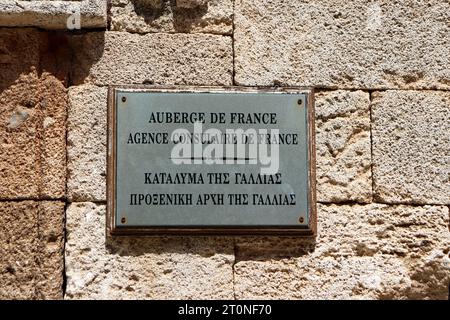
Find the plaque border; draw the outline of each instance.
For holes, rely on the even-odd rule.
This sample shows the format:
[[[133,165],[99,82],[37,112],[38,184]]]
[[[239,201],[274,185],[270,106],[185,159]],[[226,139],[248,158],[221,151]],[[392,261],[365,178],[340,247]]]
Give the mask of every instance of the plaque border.
[[[106,219],[106,234],[114,236],[152,236],[171,235],[176,236],[197,235],[201,236],[208,235],[243,236],[261,235],[286,236],[304,236],[315,237],[317,233],[316,177],[315,119],[314,104],[314,88],[306,87],[271,87],[255,86],[251,87],[237,86],[221,86],[149,85],[109,85],[107,103],[107,168],[106,191],[107,198]],[[296,228],[281,226],[208,226],[200,226],[140,227],[116,227],[115,201],[116,177],[115,173],[116,169],[115,161],[116,157],[116,129],[115,99],[117,90],[131,92],[156,92],[189,93],[229,92],[256,93],[268,93],[277,92],[305,94],[307,98],[308,118],[308,141],[309,151],[308,158],[309,164],[308,179],[309,191],[308,198],[310,203],[308,215],[308,227],[300,226]]]

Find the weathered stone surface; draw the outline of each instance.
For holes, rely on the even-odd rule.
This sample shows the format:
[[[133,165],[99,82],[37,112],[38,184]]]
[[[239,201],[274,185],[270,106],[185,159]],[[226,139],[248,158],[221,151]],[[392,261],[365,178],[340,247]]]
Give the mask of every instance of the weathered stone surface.
[[[27,74],[31,72],[33,68],[39,65],[40,44],[41,40],[40,34],[38,31],[30,29],[16,29],[0,28],[0,93],[15,82],[21,74]]]
[[[4,29],[0,30],[0,135],[0,199],[41,198],[60,198],[65,195],[66,163],[65,139],[67,108],[66,90],[63,84],[68,73],[68,63],[58,63],[58,68],[41,56],[52,57],[51,51],[59,52],[61,45],[55,38],[53,34],[44,34],[32,29]],[[46,71],[54,72],[57,68],[56,77]],[[63,53],[60,58],[66,57]]]
[[[175,6],[174,1],[166,0],[153,1],[141,0],[113,0],[111,10],[111,30],[134,32],[138,33],[161,32],[207,33],[228,35],[232,35],[233,13],[233,4],[232,0],[212,0],[208,1],[202,0],[177,1]]]
[[[209,0],[176,0],[176,6],[182,8],[193,8],[206,5],[211,1]]]
[[[66,90],[59,80],[46,72],[39,77],[35,69],[31,69],[30,73],[20,75],[15,83],[0,93],[0,103],[2,107],[0,111],[0,135],[2,139],[0,143],[0,199],[45,198],[60,198],[65,196],[66,153],[65,146],[67,107]]]
[[[105,238],[105,205],[84,202],[70,204],[67,210],[67,240],[65,257],[67,278],[66,299],[206,299],[210,298],[233,299],[233,284],[232,265],[234,261],[232,239],[207,237],[195,238],[184,237],[130,238]]]
[[[64,265],[63,258],[64,236],[64,203],[55,201],[44,201],[40,202],[30,201],[23,201],[19,202],[0,202],[0,247],[0,299],[62,299],[63,269]]]
[[[30,113],[25,106],[34,107],[37,103],[36,93],[37,89],[37,76],[34,68],[39,64],[39,56],[40,40],[39,33],[35,31],[0,29],[0,106],[0,138],[0,198],[12,196],[37,196],[37,186],[34,180],[36,159],[38,155],[34,148],[30,147],[36,139],[35,128],[37,124],[38,117],[30,117]],[[14,83],[22,74],[22,79],[15,84]],[[14,135],[8,132],[14,130]]]
[[[23,299],[35,297],[35,279],[37,271],[37,263],[36,259],[38,243],[38,227],[36,203],[28,201],[26,202],[0,202],[0,213],[2,220],[0,227],[0,264],[1,268],[0,277],[0,299]]]
[[[65,169],[66,154],[65,147],[66,103],[66,91],[62,83],[54,76],[46,72],[38,75],[38,70],[42,68],[40,54],[47,54],[50,43],[54,40],[52,35],[43,35],[34,29],[0,29],[0,35],[0,124],[0,135],[2,139],[0,143],[0,199],[37,198],[59,198],[65,195]],[[67,68],[60,65],[59,70],[62,79]],[[55,45],[51,48],[55,50],[59,47]],[[47,64],[43,69],[47,70]]]
[[[67,85],[70,66],[70,59],[71,55],[67,41],[67,35],[58,31],[40,31],[30,28],[0,28],[0,92],[12,85],[18,79],[20,75],[27,74],[38,69],[39,73],[47,72],[52,74],[63,83]]]
[[[65,238],[64,229],[64,218],[65,202],[43,201],[38,203],[38,228],[39,245],[38,249],[39,253],[38,260],[39,269],[36,278],[36,284],[37,298],[42,299],[61,299],[63,294],[64,250],[64,242]]]
[[[38,132],[41,136],[40,151],[40,169],[41,171],[40,176],[41,180],[40,193],[41,197],[46,198],[60,198],[65,196],[66,188],[66,133],[67,111],[67,91],[63,84],[53,76],[48,74],[43,74],[41,77],[40,95],[41,123]]]
[[[77,0],[73,1],[64,0],[60,1],[44,0],[19,1],[15,0],[2,0],[0,3],[0,26],[17,27],[23,27],[27,26],[38,27],[45,29],[69,29],[92,28],[106,28],[107,14],[106,16],[107,0]]]
[[[449,218],[449,209],[444,206],[425,206],[421,207],[400,205],[392,206],[380,204],[360,205],[318,205],[318,235],[316,242],[293,238],[245,239],[238,240],[235,270],[235,294],[238,299],[382,299],[447,299],[450,276],[450,260],[448,255],[450,247]]]
[[[321,202],[337,202],[354,201],[366,203],[371,202],[372,198],[371,159],[370,120],[370,101],[368,93],[360,91],[331,91],[317,92],[315,96],[316,104],[315,110],[316,116],[316,153],[317,163],[316,167],[317,187],[317,200]]]
[[[373,162],[374,196],[377,201],[392,203],[438,204],[450,204],[450,92],[416,91],[387,91],[373,93],[372,117],[373,125]]]
[[[232,81],[232,45],[230,37],[204,34],[150,34],[142,35],[119,32],[98,32],[74,36],[71,42],[74,54],[73,74],[72,78],[75,84],[79,84],[85,81],[98,85],[117,84],[135,84],[150,83],[161,84],[230,85]]]
[[[68,197],[70,201],[106,201],[106,131],[107,97],[107,88],[88,84],[69,88],[69,103],[68,132],[67,136],[68,142],[67,152],[68,156],[68,170],[67,185]]]
[[[450,89],[450,57],[448,53],[450,49],[450,24],[450,2],[437,0],[423,1],[395,1],[384,0],[371,3],[361,0],[344,1],[314,0],[291,1],[275,0],[244,0],[235,2],[235,31],[236,83],[244,85],[269,85],[274,84],[299,85],[334,88],[433,88]]]

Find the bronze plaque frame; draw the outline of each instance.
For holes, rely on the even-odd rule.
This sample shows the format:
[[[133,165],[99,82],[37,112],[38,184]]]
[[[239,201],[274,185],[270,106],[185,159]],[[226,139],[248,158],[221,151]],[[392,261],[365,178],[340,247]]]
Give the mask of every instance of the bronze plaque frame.
[[[317,232],[316,180],[315,130],[314,99],[314,89],[301,87],[252,87],[230,86],[215,87],[209,86],[182,86],[136,85],[119,85],[115,86],[108,86],[107,117],[107,200],[106,223],[107,234],[117,236],[130,236],[187,235],[265,235],[288,236],[316,236]],[[280,92],[306,94],[307,98],[308,116],[308,152],[309,168],[308,177],[310,186],[308,197],[310,204],[308,215],[308,228],[294,228],[282,226],[278,227],[238,227],[234,226],[206,227],[125,227],[116,228],[116,221],[115,206],[116,176],[116,133],[115,126],[116,120],[115,107],[117,90],[132,92],[161,92],[184,93],[227,92],[257,93]]]

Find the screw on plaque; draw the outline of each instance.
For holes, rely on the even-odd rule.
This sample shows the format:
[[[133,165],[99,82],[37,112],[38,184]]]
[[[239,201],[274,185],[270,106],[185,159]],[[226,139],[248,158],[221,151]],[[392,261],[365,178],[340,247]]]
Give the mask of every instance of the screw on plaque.
[[[299,220],[300,223],[303,223],[304,222],[304,218],[302,217],[300,217]]]
[[[297,103],[298,103],[299,106],[302,106],[303,104],[303,99],[298,99]]]
[[[124,217],[121,218],[121,223],[124,224],[126,223],[126,218]]]
[[[127,98],[124,96],[122,98],[122,102],[125,103]]]

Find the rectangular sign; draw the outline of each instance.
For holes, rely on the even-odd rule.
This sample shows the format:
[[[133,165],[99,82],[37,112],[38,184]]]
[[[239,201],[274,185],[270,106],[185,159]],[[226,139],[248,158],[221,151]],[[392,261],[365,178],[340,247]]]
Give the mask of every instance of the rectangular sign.
[[[108,174],[107,195],[108,228],[112,234],[271,234],[285,235],[300,234],[310,235],[315,233],[316,216],[315,195],[315,159],[313,97],[311,90],[291,88],[192,87],[127,86],[129,87],[109,87],[108,112]]]

